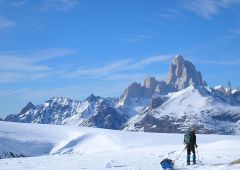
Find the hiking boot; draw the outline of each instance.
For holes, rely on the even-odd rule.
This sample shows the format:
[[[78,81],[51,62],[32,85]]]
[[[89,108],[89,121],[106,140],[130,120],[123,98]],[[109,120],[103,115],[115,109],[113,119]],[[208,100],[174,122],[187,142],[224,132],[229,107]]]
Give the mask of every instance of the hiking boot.
[[[190,162],[187,162],[187,165],[190,165]]]
[[[193,164],[196,164],[196,161],[193,161]]]

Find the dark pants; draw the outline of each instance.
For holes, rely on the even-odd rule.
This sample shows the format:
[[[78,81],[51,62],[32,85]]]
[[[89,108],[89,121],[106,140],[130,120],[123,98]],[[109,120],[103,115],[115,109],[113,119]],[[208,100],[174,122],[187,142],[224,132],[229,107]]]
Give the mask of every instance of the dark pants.
[[[193,154],[193,163],[196,163],[196,158],[195,149],[194,145],[187,145],[187,163],[190,163],[190,159],[191,151]]]

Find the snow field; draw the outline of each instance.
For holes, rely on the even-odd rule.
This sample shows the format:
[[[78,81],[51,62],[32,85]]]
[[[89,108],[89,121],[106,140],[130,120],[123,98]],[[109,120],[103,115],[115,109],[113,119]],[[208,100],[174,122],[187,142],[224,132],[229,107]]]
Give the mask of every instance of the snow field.
[[[83,169],[96,170],[108,169],[135,170],[161,170],[160,161],[166,158],[175,159],[184,148],[183,141],[183,134],[160,134],[137,132],[132,132],[80,127],[66,126],[47,125],[0,122],[0,153],[8,151],[18,154],[25,154],[32,157],[22,158],[0,159],[0,170],[23,170],[27,169],[46,170],[64,170],[68,169],[75,170]],[[224,170],[228,169],[235,170],[240,169],[240,165],[230,165],[229,163],[240,157],[240,136],[201,135],[197,135],[199,157],[197,157],[197,165],[186,166],[186,152],[184,152],[175,164],[175,169],[178,170],[198,169],[203,170],[207,169],[212,170]]]

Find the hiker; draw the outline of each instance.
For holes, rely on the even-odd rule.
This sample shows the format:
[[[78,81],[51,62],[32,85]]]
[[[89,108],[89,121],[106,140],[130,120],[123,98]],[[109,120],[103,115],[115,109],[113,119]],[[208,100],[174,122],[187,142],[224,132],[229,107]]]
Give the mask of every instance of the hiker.
[[[187,150],[187,165],[190,165],[190,157],[192,151],[193,154],[193,164],[196,164],[196,158],[195,147],[199,146],[196,143],[196,139],[195,130],[193,127],[191,130],[187,132],[184,136],[184,144],[186,144],[186,147],[185,147]]]

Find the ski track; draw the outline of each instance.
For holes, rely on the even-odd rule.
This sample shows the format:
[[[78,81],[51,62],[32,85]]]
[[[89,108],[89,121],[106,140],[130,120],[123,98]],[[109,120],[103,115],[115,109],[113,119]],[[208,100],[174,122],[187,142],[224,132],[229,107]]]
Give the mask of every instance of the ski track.
[[[24,170],[28,169],[35,170],[84,170],[109,170],[113,169],[120,170],[162,170],[160,163],[165,157],[174,160],[180,154],[184,147],[183,143],[183,134],[158,134],[138,132],[132,132],[108,130],[92,128],[73,127],[67,126],[25,124],[15,123],[0,122],[0,137],[6,141],[13,141],[11,142],[4,142],[0,141],[0,152],[4,151],[15,150],[21,153],[26,150],[29,155],[34,157],[0,159],[0,170]],[[175,170],[189,170],[193,169],[200,170],[240,170],[240,165],[230,165],[230,162],[240,158],[240,136],[208,135],[197,135],[199,158],[197,154],[197,165],[186,166],[186,150],[175,163]],[[14,146],[14,143],[19,144]]]

